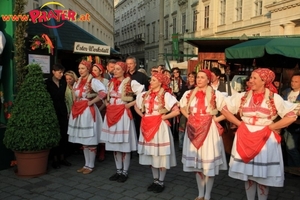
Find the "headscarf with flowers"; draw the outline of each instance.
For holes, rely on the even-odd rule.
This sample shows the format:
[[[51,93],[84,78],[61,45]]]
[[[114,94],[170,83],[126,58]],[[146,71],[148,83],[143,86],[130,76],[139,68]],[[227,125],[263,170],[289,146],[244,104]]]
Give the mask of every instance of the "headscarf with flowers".
[[[99,70],[99,71],[103,72],[99,75],[103,78],[104,76],[105,69],[102,64],[98,63],[95,63],[94,65],[93,63],[93,67],[97,67]],[[93,77],[96,77],[96,75],[92,72]]]
[[[275,73],[269,69],[267,68],[257,68],[259,69],[255,69],[253,72],[257,73],[260,77],[265,83],[265,87],[268,88],[271,92],[276,93],[277,93],[277,89],[276,88],[273,84],[273,82],[275,78]]]
[[[92,71],[91,70],[92,65],[91,62],[84,60],[83,60],[79,63],[87,67],[88,71]]]

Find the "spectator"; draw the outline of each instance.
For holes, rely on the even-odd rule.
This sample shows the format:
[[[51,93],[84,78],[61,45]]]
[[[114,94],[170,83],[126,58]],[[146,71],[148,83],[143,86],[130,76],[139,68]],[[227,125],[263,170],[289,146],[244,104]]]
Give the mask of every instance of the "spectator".
[[[173,93],[176,97],[178,101],[179,99],[179,97],[183,95],[180,94],[180,90],[185,86],[186,82],[182,79],[181,74],[181,72],[179,68],[178,67],[172,68],[172,72],[173,76],[172,76],[170,85]]]
[[[109,80],[112,78],[113,78],[114,72],[114,65],[116,64],[116,60],[112,59],[111,58],[108,62],[106,67],[107,71],[104,75],[104,79],[105,78]]]
[[[232,86],[228,87],[228,82],[223,80],[220,80],[221,74],[222,76],[220,69],[216,67],[214,67],[209,70],[212,72],[212,78],[211,87],[212,85],[213,89],[218,90],[223,93],[226,93],[226,96],[230,96],[236,93],[238,93],[231,87]],[[229,84],[231,85],[230,82]]]
[[[300,93],[299,95],[300,87],[300,73],[294,73],[296,74],[292,75],[291,82],[291,87],[283,91],[283,99],[293,103],[297,104],[296,113],[298,116],[297,121],[296,121],[285,129],[284,130],[284,136],[287,155],[287,166],[289,167],[285,167],[285,171],[296,175],[300,176],[300,154],[298,148],[299,148],[300,130],[300,120],[299,116],[300,98]]]

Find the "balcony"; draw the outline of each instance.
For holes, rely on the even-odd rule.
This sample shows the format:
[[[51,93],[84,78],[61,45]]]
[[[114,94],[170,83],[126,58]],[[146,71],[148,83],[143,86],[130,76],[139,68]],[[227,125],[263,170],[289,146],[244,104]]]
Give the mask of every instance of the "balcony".
[[[189,0],[178,0],[178,5],[181,6],[189,2],[187,1]]]
[[[143,33],[135,35],[134,39],[135,43],[144,43],[145,41],[145,35],[146,34]]]

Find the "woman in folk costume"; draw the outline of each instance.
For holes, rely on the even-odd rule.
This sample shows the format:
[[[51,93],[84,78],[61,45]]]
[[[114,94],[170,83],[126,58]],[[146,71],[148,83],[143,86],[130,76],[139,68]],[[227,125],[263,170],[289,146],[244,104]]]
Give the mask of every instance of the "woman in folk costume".
[[[224,116],[216,117],[219,111],[224,107],[225,103],[224,97],[222,93],[214,90],[210,85],[211,77],[211,71],[204,69],[197,73],[195,89],[186,91],[180,101],[180,108],[183,115],[187,118],[186,131],[184,138],[182,155],[183,171],[188,172],[196,172],[196,179],[199,193],[195,200],[199,200],[210,199],[211,192],[213,185],[215,175],[219,175],[219,170],[227,170],[227,165],[223,143],[221,135],[223,131],[221,126],[218,122],[224,119]]]
[[[180,114],[177,99],[171,94],[171,90],[168,86],[170,79],[165,75],[161,73],[157,73],[152,76],[150,83],[150,88],[148,91],[138,95],[136,100],[135,111],[142,117],[141,124],[141,132],[138,145],[139,161],[140,165],[151,165],[152,172],[154,180],[152,184],[147,189],[148,191],[152,191],[156,193],[161,193],[164,189],[164,180],[167,170],[176,165],[176,161],[173,138],[169,125],[170,125],[168,119],[172,118]]]
[[[97,148],[97,146],[100,141],[100,135],[102,124],[102,118],[98,109],[95,103],[96,103],[106,97],[107,90],[103,84],[98,80],[93,78],[90,73],[91,67],[91,63],[88,61],[82,60],[78,66],[80,77],[74,85],[73,92],[74,90],[74,101],[70,115],[68,128],[69,142],[82,144],[85,160],[85,164],[82,168],[77,170],[78,173],[89,174],[94,170],[94,166]],[[92,92],[92,90],[98,94],[92,98],[89,96]]]
[[[246,92],[236,94],[226,100],[226,105],[221,113],[230,121],[238,126],[232,149],[230,163],[229,176],[233,178],[245,181],[245,189],[248,200],[254,200],[257,192],[259,200],[264,200],[268,198],[269,186],[278,187],[282,187],[284,182],[284,172],[282,155],[280,142],[281,138],[279,134],[278,130],[287,126],[296,120],[296,116],[293,110],[295,107],[292,103],[286,102],[276,93],[277,91],[272,83],[275,77],[274,71],[264,68],[258,68],[252,72],[250,79],[250,89]],[[238,120],[233,114],[239,114],[242,120]],[[276,122],[273,121],[278,115],[282,118]]]
[[[104,77],[105,69],[103,65],[99,63],[95,63],[94,65],[93,63],[92,71],[91,73],[94,78],[100,80],[106,88],[107,90],[109,80],[105,78]],[[105,157],[105,143],[101,143],[99,144],[98,153],[98,161],[100,162],[104,161]],[[97,102],[96,104],[99,110],[102,117],[103,120],[106,112],[106,108],[105,99],[102,100]]]
[[[110,81],[109,86],[108,84],[107,109],[101,135],[101,140],[105,141],[106,151],[114,151],[114,156],[117,172],[108,179],[112,181],[125,182],[128,178],[128,171],[130,163],[130,153],[137,150],[137,141],[135,127],[131,112],[129,108],[135,104],[134,95],[140,94],[144,89],[144,85],[139,84],[136,80],[131,80],[129,76],[127,76],[127,67],[126,63],[122,62],[116,62],[114,72],[114,77]]]

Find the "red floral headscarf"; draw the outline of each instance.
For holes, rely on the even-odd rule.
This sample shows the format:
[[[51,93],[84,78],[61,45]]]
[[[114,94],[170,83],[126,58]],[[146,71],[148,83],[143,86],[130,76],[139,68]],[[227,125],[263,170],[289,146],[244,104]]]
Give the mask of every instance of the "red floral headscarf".
[[[119,61],[118,63],[117,61],[115,65],[117,65],[121,67],[124,72],[125,75],[127,72],[127,64],[124,62]]]
[[[259,69],[255,69],[253,72],[257,73],[260,77],[265,83],[265,87],[268,88],[271,92],[276,93],[277,93],[277,90],[273,84],[273,82],[275,78],[275,73],[271,70],[267,68],[257,68]]]
[[[167,92],[171,92],[171,89],[169,87],[170,82],[170,78],[166,75],[162,73],[156,73],[152,76],[155,77],[157,79],[158,79],[159,82],[162,83],[162,86],[160,87],[165,88],[163,89]]]
[[[88,71],[92,71],[91,70],[92,65],[91,62],[84,60],[83,60],[79,63],[87,67]]]
[[[104,75],[105,69],[102,64],[98,63],[96,63],[92,66],[95,67],[96,67],[101,71],[103,72],[99,75],[102,77],[104,77]],[[96,76],[92,73],[92,74],[94,77]]]
[[[203,69],[198,72],[202,72],[205,73],[208,78],[209,82],[211,82],[211,79],[212,75],[210,70],[206,69]]]

